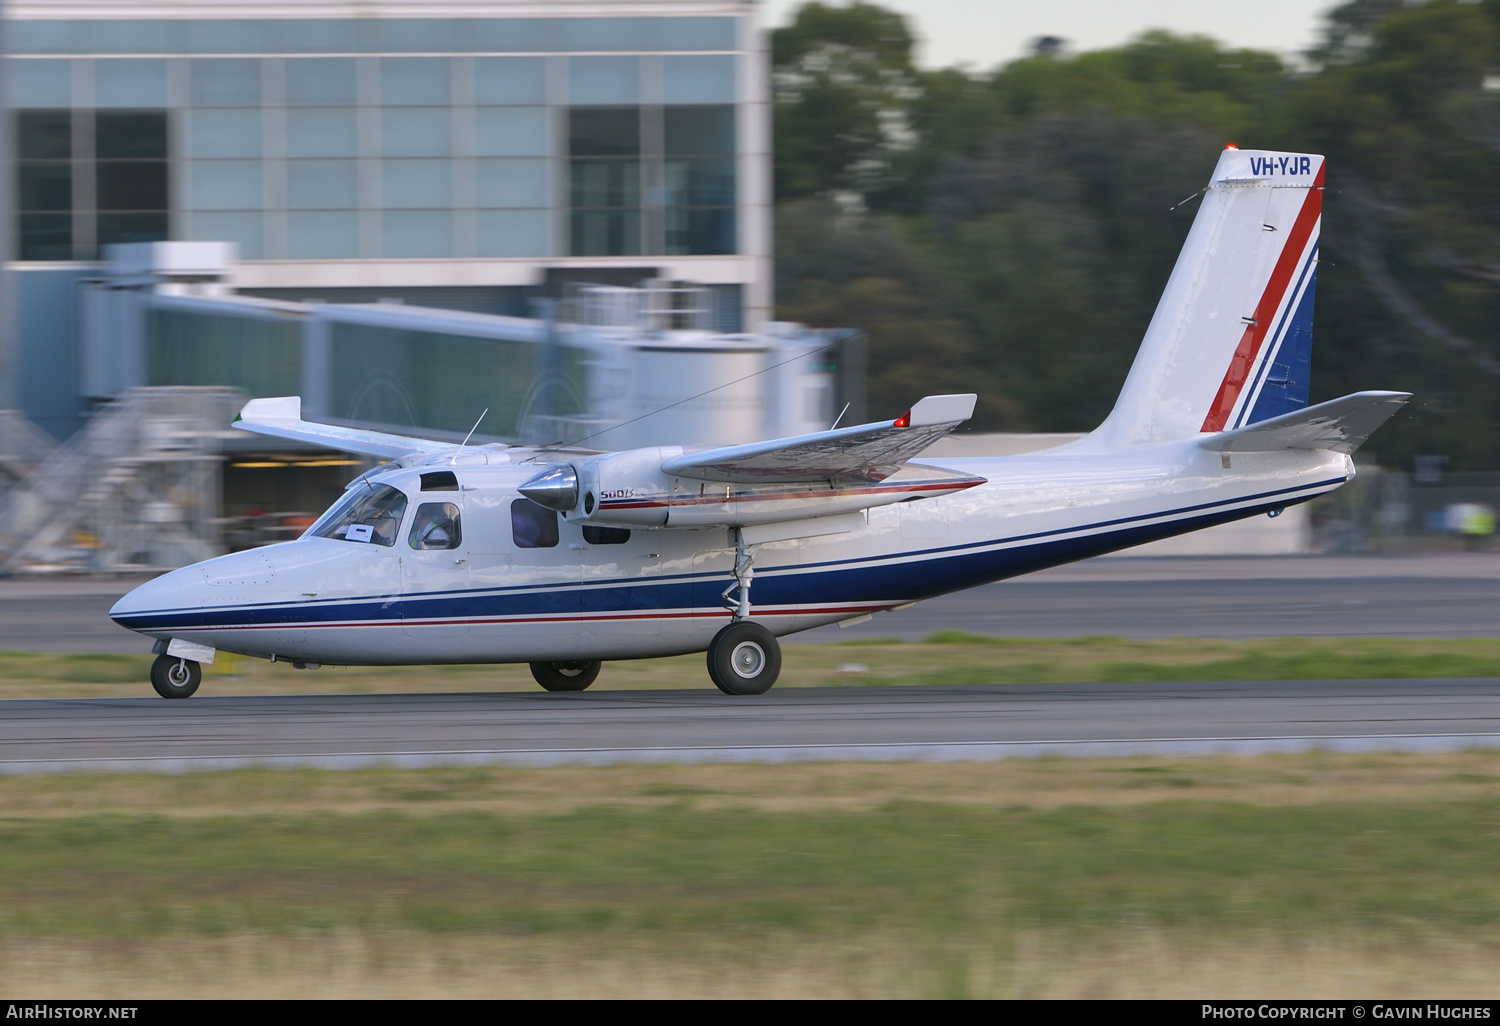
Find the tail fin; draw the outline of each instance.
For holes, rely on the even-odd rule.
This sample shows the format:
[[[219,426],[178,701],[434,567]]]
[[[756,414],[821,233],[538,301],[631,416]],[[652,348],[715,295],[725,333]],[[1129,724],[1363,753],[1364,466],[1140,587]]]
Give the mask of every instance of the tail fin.
[[[1313,306],[1324,181],[1324,158],[1317,155],[1229,149],[1222,153],[1180,255],[1115,407],[1098,434],[1114,444],[1155,442],[1238,428],[1307,406]]]

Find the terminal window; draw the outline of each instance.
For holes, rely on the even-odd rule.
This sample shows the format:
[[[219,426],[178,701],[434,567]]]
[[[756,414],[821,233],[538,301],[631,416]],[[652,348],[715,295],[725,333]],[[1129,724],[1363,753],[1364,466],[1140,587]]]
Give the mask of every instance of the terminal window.
[[[101,246],[117,243],[165,240],[168,236],[168,190],[167,119],[165,111],[26,110],[17,116],[18,253],[22,261],[95,259]]]
[[[732,254],[735,250],[734,107],[727,105],[671,106],[664,108],[664,249],[667,254],[708,255]]]
[[[17,132],[18,224],[20,235],[18,251],[22,261],[68,260],[73,258],[73,175],[71,118],[69,111],[27,111],[19,114]]]
[[[636,106],[577,108],[570,110],[569,137],[571,213],[571,253],[578,256],[636,255],[641,253],[641,167],[640,112]]]
[[[619,256],[644,254],[718,255],[735,253],[735,110],[731,104],[697,105],[572,107],[569,112],[570,254],[577,256]]]

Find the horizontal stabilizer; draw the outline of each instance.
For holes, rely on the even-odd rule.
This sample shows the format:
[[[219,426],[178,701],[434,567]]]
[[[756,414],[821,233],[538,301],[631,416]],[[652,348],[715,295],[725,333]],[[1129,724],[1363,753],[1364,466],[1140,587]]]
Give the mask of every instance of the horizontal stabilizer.
[[[757,443],[687,453],[664,461],[660,467],[666,474],[698,480],[742,483],[832,481],[879,482],[895,473],[905,463],[972,416],[977,397],[974,393],[925,397],[898,419]]]
[[[1410,392],[1368,391],[1357,393],[1255,423],[1247,427],[1204,436],[1198,443],[1204,449],[1226,452],[1267,452],[1291,449],[1328,450],[1349,454],[1357,450],[1376,429],[1397,412],[1412,397]]]
[[[382,432],[303,421],[300,415],[300,396],[254,399],[247,403],[233,423],[234,427],[259,434],[305,442],[340,451],[388,459],[398,459],[408,455],[454,449],[453,443],[396,435]]]

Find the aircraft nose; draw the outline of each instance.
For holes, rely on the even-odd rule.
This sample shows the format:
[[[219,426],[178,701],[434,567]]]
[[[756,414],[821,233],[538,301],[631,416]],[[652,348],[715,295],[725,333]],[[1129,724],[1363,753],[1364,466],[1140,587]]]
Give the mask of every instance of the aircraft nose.
[[[109,610],[109,617],[122,627],[145,633],[162,621],[163,615],[186,608],[196,608],[200,603],[196,593],[202,582],[201,575],[194,566],[170,572],[140,585],[119,599]]]

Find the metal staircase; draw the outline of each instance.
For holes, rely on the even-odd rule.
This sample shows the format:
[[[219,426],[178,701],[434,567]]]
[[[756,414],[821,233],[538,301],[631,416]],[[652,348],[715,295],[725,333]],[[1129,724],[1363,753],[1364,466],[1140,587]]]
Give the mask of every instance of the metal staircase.
[[[41,460],[24,480],[0,498],[0,574],[143,572],[170,569],[220,553],[219,481],[222,437],[245,397],[234,389],[193,387],[133,388],[99,410],[85,429]]]
[[[43,464],[57,446],[57,442],[46,432],[36,426],[19,410],[0,410],[0,497],[31,475],[36,468]]]

